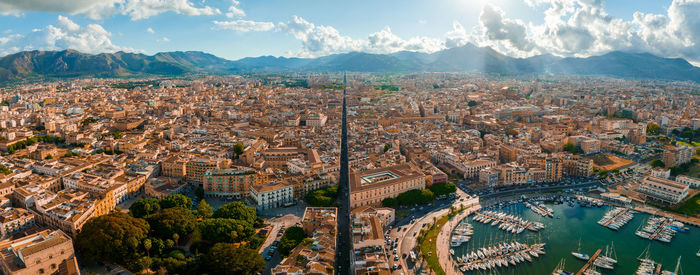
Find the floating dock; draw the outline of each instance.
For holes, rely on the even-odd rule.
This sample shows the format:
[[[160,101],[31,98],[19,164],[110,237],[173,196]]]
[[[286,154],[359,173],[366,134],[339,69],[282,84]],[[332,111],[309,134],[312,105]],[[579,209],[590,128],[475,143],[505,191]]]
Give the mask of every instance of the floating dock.
[[[576,275],[580,275],[584,274],[584,272],[590,268],[598,257],[602,251],[602,249],[598,249],[585,265],[576,273]]]

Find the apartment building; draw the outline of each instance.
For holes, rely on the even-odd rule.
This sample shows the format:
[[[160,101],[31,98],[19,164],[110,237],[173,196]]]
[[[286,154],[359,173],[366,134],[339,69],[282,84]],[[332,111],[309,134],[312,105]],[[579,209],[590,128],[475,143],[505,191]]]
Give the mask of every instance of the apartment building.
[[[680,146],[678,147],[671,147],[665,149],[662,156],[662,160],[667,167],[671,167],[676,166],[690,162],[693,155],[693,149],[687,146]]]
[[[250,196],[255,203],[255,208],[262,210],[280,207],[293,202],[294,196],[293,185],[283,182],[269,182],[264,184],[252,185],[250,188]]]
[[[161,162],[161,175],[167,177],[183,178],[186,176],[186,172],[187,160],[183,159],[176,156],[172,156]]]
[[[222,169],[228,166],[227,164],[228,162],[223,159],[207,158],[195,158],[197,159],[192,159],[187,162],[186,167],[185,177],[187,182],[199,186],[203,185],[204,179],[204,175],[207,171],[212,170],[217,170]]]
[[[61,191],[50,201],[44,204],[36,204],[36,210],[40,215],[40,222],[50,227],[59,229],[74,237],[76,236],[82,227],[90,218],[95,217],[95,208],[98,202],[96,198],[92,197],[88,192],[81,191],[74,189],[66,189]]]
[[[0,238],[6,238],[13,234],[24,230],[35,225],[36,223],[35,215],[23,208],[18,208],[8,207],[0,210]]]
[[[206,196],[231,198],[240,199],[246,195],[250,190],[251,186],[265,184],[269,178],[265,172],[259,172],[251,168],[239,167],[230,169],[212,170],[206,171],[204,175],[204,181],[203,188]]]

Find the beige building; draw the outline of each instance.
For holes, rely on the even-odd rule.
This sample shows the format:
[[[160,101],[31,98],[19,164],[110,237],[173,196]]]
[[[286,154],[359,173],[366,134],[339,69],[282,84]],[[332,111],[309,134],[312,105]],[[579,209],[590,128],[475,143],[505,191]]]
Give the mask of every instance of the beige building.
[[[204,175],[207,171],[211,170],[215,170],[222,169],[228,166],[225,160],[221,159],[203,158],[199,158],[197,159],[193,159],[188,161],[186,165],[186,181],[191,184],[202,185],[204,181]]]
[[[257,184],[262,184],[266,183],[268,178],[267,174],[249,168],[239,167],[239,168],[205,171],[203,188],[206,196],[224,197],[240,199],[250,191],[250,187]]]
[[[0,242],[0,257],[2,257],[1,265],[3,274],[22,275],[58,274],[73,275],[80,275],[71,238],[60,230],[51,231],[47,229],[18,239],[7,239]]]
[[[187,161],[176,156],[173,156],[161,162],[161,175],[167,177],[184,178],[186,175],[186,171]]]
[[[426,185],[425,176],[420,170],[410,164],[402,164],[393,166],[374,169],[358,172],[352,171],[350,174],[350,204],[351,208],[370,205],[380,205],[382,200],[386,198],[394,198],[404,192],[414,189],[424,189]]]
[[[680,202],[688,195],[689,185],[681,182],[678,182],[667,179],[649,176],[642,180],[639,190],[643,194],[647,195],[647,199],[662,202],[668,204],[675,204]]]

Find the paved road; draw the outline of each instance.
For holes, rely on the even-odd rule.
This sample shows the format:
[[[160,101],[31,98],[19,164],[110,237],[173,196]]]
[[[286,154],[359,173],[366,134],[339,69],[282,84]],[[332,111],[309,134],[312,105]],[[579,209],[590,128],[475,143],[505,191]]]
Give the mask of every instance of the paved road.
[[[542,186],[521,188],[502,190],[487,194],[480,195],[480,198],[487,199],[504,196],[508,196],[526,193],[533,192],[538,192],[555,190],[570,189],[574,189],[596,187],[601,184],[596,180],[592,180],[581,184],[563,185],[558,185]]]
[[[416,238],[420,231],[426,223],[433,224],[433,217],[437,218],[448,213],[450,205],[454,205],[457,209],[462,202],[460,199],[466,197],[466,193],[459,189],[457,192],[458,197],[456,199],[442,200],[435,203],[421,210],[416,210],[409,215],[395,222],[396,228],[392,229],[390,235],[392,241],[399,239],[397,253],[399,257],[399,261],[394,261],[394,255],[390,250],[390,264],[401,264],[402,268],[393,272],[395,274],[417,274],[422,267],[410,262],[407,255],[406,259],[402,256],[404,253],[408,254],[416,245]],[[412,217],[415,217],[415,221],[411,224]]]

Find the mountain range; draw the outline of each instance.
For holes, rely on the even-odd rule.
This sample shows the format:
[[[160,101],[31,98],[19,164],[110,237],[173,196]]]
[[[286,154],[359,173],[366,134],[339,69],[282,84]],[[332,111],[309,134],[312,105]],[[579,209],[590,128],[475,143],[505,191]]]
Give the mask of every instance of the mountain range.
[[[199,51],[175,52],[164,52],[153,55],[121,52],[91,55],[72,50],[56,51],[26,51],[0,57],[0,81],[13,80],[30,77],[113,77],[143,75],[160,75],[175,76],[196,73],[255,73],[297,71],[319,72],[342,71],[369,72],[477,72],[499,75],[591,75],[643,79],[688,80],[700,83],[700,69],[681,58],[664,58],[646,53],[634,53],[614,51],[603,55],[584,58],[563,58],[550,55],[542,55],[525,58],[514,58],[501,54],[490,48],[467,45],[431,53],[410,52],[406,51],[389,54],[374,54],[358,52],[331,55],[315,58],[292,58],[265,56],[243,59],[232,61]]]

